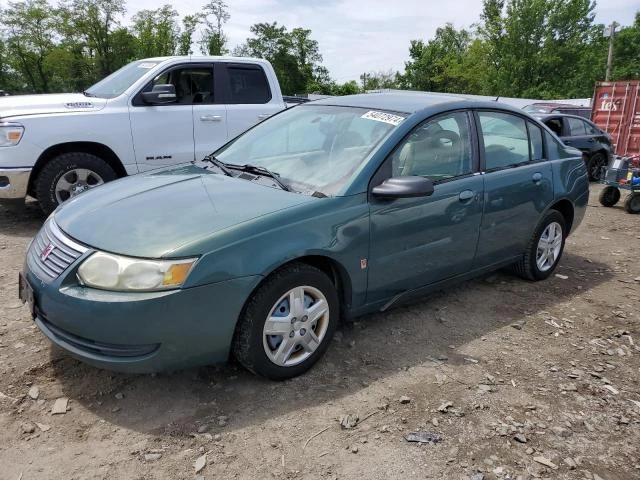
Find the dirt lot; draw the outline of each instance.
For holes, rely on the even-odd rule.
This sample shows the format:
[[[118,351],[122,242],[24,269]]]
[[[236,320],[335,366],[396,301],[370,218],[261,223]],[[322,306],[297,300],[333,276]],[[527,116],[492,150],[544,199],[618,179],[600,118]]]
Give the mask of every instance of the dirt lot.
[[[640,217],[627,214],[620,208],[606,209],[598,206],[596,185],[585,222],[569,240],[556,276],[536,285],[500,272],[438,293],[413,304],[342,326],[324,360],[307,375],[281,384],[259,379],[233,365],[157,375],[121,375],[90,368],[55,350],[37,329],[17,297],[16,281],[27,243],[43,222],[35,205],[0,207],[0,423],[0,479],[8,479],[223,479],[246,478],[321,479],[530,478],[640,479]],[[442,438],[437,444],[408,443],[404,436],[411,431],[428,431]],[[355,428],[340,428],[340,418],[350,414],[360,417]],[[54,402],[68,397],[67,413],[51,415]],[[206,459],[206,464],[198,474],[194,465]]]

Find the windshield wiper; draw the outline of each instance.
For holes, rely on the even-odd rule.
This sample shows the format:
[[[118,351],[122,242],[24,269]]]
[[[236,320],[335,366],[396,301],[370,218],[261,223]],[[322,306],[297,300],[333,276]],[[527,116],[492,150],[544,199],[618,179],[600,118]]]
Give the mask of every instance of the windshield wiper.
[[[202,161],[207,161],[211,163],[220,169],[225,175],[229,176],[234,177],[233,173],[231,171],[227,166],[227,165],[219,160],[212,154],[211,154],[204,157]]]
[[[249,164],[241,165],[234,165],[228,164],[232,168],[236,168],[242,171],[270,177],[279,186],[285,191],[290,192],[291,188],[283,182],[280,178],[279,174],[268,169],[262,166],[257,166]]]

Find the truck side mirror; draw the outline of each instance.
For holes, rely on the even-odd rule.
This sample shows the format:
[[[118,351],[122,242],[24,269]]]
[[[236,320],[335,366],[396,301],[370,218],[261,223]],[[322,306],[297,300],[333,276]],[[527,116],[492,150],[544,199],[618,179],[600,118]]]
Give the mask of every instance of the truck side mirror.
[[[160,105],[174,103],[177,101],[177,97],[175,87],[173,84],[158,84],[153,86],[152,92],[142,92],[142,98],[145,103],[151,105]]]

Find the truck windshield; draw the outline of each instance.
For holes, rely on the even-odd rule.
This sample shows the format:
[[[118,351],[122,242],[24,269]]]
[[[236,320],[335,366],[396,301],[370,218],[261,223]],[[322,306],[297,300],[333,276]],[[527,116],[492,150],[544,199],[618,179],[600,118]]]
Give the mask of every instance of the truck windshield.
[[[285,111],[261,123],[215,153],[219,160],[229,165],[248,165],[265,168],[276,173],[285,184],[295,191],[307,194],[321,193],[327,196],[340,195],[367,162],[373,152],[383,139],[387,137],[405,117],[395,113],[350,107],[304,104]]]
[[[86,96],[105,98],[113,98],[118,96],[160,62],[142,60],[134,62],[128,64],[96,83],[84,92]]]

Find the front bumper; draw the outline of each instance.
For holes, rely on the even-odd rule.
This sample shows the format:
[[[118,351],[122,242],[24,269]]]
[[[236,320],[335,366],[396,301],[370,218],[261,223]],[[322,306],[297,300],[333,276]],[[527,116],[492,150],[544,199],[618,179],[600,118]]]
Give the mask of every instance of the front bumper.
[[[225,362],[228,358],[236,323],[247,297],[259,280],[259,277],[244,277],[208,285],[173,291],[136,293],[109,292],[78,286],[75,277],[77,263],[50,284],[38,277],[26,262],[24,276],[33,290],[35,324],[53,343],[70,353],[73,357],[97,367],[132,373],[144,373]]]
[[[28,188],[29,180],[32,169],[31,167],[18,167],[16,168],[10,168],[0,169],[0,200],[5,199],[20,199],[26,197]]]

